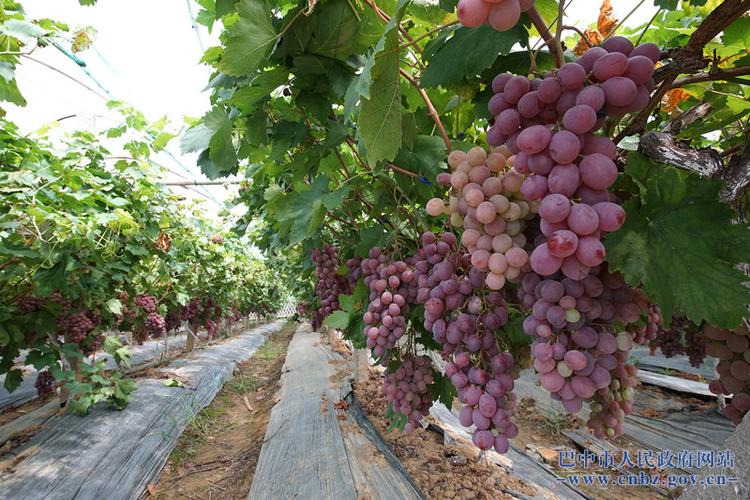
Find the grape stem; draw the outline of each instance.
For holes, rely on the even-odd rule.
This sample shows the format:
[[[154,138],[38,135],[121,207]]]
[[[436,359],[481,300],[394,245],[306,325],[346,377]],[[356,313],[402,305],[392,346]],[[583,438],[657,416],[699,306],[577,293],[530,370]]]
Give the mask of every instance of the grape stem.
[[[559,54],[562,60],[558,65],[559,68],[564,62],[564,53],[561,40],[562,36],[563,26],[563,20],[565,8],[565,0],[560,0],[558,6],[558,16],[556,22],[556,32],[554,40],[555,51]]]
[[[535,7],[531,7],[527,12],[534,26],[540,34],[554,56],[557,67],[561,67],[564,63],[564,59],[561,47],[554,43],[555,38],[550,31],[549,28]]]
[[[393,170],[404,175],[414,178],[418,178],[420,176],[419,175],[415,173],[397,166],[392,164],[387,164],[386,166],[392,170]]]
[[[573,31],[580,35],[581,39],[586,43],[589,48],[593,47],[593,45],[586,36],[583,31],[582,31],[578,28],[574,26],[567,25],[563,25],[561,29],[566,30]]]
[[[686,45],[672,57],[673,62],[663,68],[661,79],[662,83],[652,97],[649,105],[634,118],[627,127],[620,132],[614,140],[617,144],[624,137],[642,132],[645,128],[649,116],[675,81],[680,73],[687,72],[689,67],[692,72],[706,66],[703,56],[703,49],[715,36],[750,9],[750,0],[726,0],[710,13],[692,34]]]
[[[735,77],[750,75],[750,66],[746,66],[724,70],[722,69],[712,69],[707,72],[702,73],[692,76],[683,77],[675,80],[672,86],[674,88],[690,84],[704,82],[719,80],[724,80]]]
[[[428,114],[434,122],[446,146],[447,152],[451,153],[452,147],[451,142],[436,110],[425,90],[422,89],[417,81],[403,69],[399,68],[400,74],[412,84],[419,93],[426,105],[428,110]]]

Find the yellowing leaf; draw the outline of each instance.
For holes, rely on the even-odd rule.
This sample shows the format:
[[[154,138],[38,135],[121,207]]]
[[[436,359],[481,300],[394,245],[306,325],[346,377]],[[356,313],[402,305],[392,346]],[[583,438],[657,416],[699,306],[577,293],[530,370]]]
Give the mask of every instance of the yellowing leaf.
[[[602,36],[595,30],[590,29],[586,29],[584,32],[585,39],[582,37],[578,42],[573,50],[576,55],[583,55],[591,46],[595,46],[602,42]],[[589,43],[585,43],[587,39]]]
[[[690,94],[681,88],[675,88],[668,91],[662,99],[661,104],[661,108],[663,112],[668,113],[672,113],[677,107],[680,103],[685,101],[690,98]]]
[[[613,9],[610,0],[604,0],[600,8],[600,13],[598,18],[597,27],[598,32],[604,37],[610,34],[616,25],[618,20],[613,17]]]

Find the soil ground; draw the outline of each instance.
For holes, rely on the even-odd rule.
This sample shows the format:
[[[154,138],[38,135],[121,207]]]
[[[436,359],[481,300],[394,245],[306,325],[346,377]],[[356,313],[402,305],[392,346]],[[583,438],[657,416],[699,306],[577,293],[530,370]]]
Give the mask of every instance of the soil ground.
[[[212,403],[197,414],[182,434],[157,484],[148,486],[150,496],[157,499],[245,499],[252,483],[253,474],[263,442],[271,411],[274,405],[288,345],[293,335],[297,325],[291,323],[286,325],[278,332],[271,334],[250,360],[238,364],[233,377],[227,381]]]
[[[388,432],[389,421],[385,416],[387,401],[380,391],[382,380],[379,372],[371,369],[369,379],[355,388],[355,394],[368,417],[378,429],[427,498],[432,499],[472,499],[511,498],[510,494],[520,493],[532,497],[535,491],[494,463],[479,460],[478,450],[472,447],[443,444],[443,437],[431,428],[417,430],[410,434],[404,434],[398,431]],[[596,467],[567,469],[557,467],[557,448],[580,450],[562,431],[585,427],[585,422],[573,415],[564,415],[538,409],[533,399],[520,400],[515,415],[520,434],[513,440],[513,444],[531,455],[535,454],[533,450],[540,450],[555,458],[544,464],[550,469],[562,476],[573,474],[596,474],[617,475],[616,471]],[[601,487],[595,486],[578,488],[594,498],[605,500],[636,499],[658,499],[669,498],[652,489],[644,487]],[[617,445],[628,448],[634,454],[637,447],[620,439]],[[427,416],[427,423],[440,424]]]

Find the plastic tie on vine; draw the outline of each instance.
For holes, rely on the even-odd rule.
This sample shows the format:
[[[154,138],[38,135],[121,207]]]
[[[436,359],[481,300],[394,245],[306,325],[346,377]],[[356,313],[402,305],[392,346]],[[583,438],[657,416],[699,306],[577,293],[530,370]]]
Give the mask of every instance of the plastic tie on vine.
[[[419,179],[419,181],[429,186],[432,186],[433,184],[432,182],[428,180],[425,176],[420,176]]]

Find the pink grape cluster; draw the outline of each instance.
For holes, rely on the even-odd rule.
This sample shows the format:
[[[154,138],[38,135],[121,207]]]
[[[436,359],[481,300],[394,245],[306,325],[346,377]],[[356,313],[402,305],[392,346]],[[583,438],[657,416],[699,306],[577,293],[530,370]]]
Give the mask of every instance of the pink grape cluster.
[[[148,294],[139,294],[134,298],[134,302],[137,307],[139,307],[148,313],[152,313],[156,312],[158,306],[158,302],[156,298]]]
[[[49,370],[45,369],[38,372],[37,378],[35,382],[35,387],[37,391],[38,396],[43,399],[49,395],[53,393],[55,385],[55,380],[53,376]]]
[[[681,316],[674,315],[669,328],[661,328],[661,324],[659,324],[659,334],[652,339],[650,345],[653,354],[658,348],[664,356],[668,358],[680,355],[687,355],[691,365],[695,367],[700,367],[703,363],[706,356],[706,351],[707,339],[703,332],[703,328],[696,325],[686,318]]]
[[[614,160],[618,149],[611,139],[593,134],[603,125],[605,117],[640,111],[647,106],[654,85],[652,75],[661,52],[655,44],[645,44],[635,48],[626,38],[612,37],[603,46],[590,49],[575,62],[565,64],[554,74],[531,81],[524,77],[501,74],[495,78],[492,85],[495,92],[489,103],[489,110],[495,118],[493,126],[488,132],[488,142],[493,145],[506,143],[510,151],[517,154],[514,165],[517,171],[527,175],[520,192],[529,200],[541,200],[539,211],[541,219],[540,228],[547,241],[536,246],[530,258],[532,270],[545,277],[561,270],[568,277],[580,280],[605,259],[607,253],[600,239],[606,233],[618,230],[624,222],[625,211],[612,201],[608,190],[617,178],[618,170]]]
[[[458,417],[464,427],[476,426],[472,437],[473,443],[482,450],[494,449],[499,453],[505,453],[509,448],[509,440],[518,435],[518,429],[512,418],[512,411],[515,406],[515,396],[512,392],[514,385],[514,359],[510,353],[496,353],[491,356],[485,353],[479,356],[482,362],[478,363],[469,352],[461,351],[454,354],[453,359],[446,367],[446,374],[458,391],[458,399],[463,404]],[[477,365],[485,364],[489,366],[489,371]]]
[[[720,359],[716,369],[720,379],[711,382],[708,388],[716,395],[732,395],[732,400],[724,410],[725,415],[736,424],[740,423],[743,417],[750,409],[750,332],[744,323],[740,328],[733,331],[722,329],[707,325],[703,328],[703,334],[708,340],[706,347],[706,354]]]
[[[508,311],[506,302],[500,293],[491,291],[484,296],[485,273],[472,265],[468,255],[462,254],[457,246],[457,238],[451,233],[444,233],[438,241],[434,233],[425,233],[422,237],[423,245],[416,254],[417,287],[416,302],[424,305],[424,328],[432,332],[434,340],[442,345],[444,354],[448,355],[464,350],[472,353],[489,352],[498,349],[494,331],[505,325],[508,320]]]
[[[336,248],[328,244],[324,249],[313,249],[312,254],[312,260],[316,267],[316,280],[315,293],[319,300],[319,306],[313,319],[313,328],[317,330],[322,323],[323,319],[339,308],[338,297],[341,291],[341,280],[336,273],[338,266],[338,252]]]
[[[521,13],[533,8],[536,0],[459,0],[457,7],[457,13],[459,20],[464,26],[471,27],[476,27],[484,24],[488,24],[498,31],[506,31],[512,28],[516,25],[520,18]]]
[[[78,344],[83,343],[89,333],[93,331],[96,326],[95,317],[88,311],[82,311],[77,313],[60,316],[57,320],[57,325],[59,334],[64,336],[67,342]]]
[[[445,370],[458,392],[458,398],[463,406],[460,416],[462,425],[476,427],[473,436],[473,443],[483,451],[494,447],[500,453],[506,452],[509,446],[508,439],[515,437],[519,431],[511,419],[511,412],[515,404],[513,375],[515,367],[512,355],[500,352],[495,332],[509,321],[507,304],[502,294],[496,291],[485,292],[485,273],[472,265],[471,258],[460,251],[456,236],[445,232],[439,239],[432,233],[422,234],[422,246],[415,256],[415,269],[417,273],[417,303],[424,303],[424,328],[433,333],[434,340],[443,346],[443,354],[450,360]]]
[[[636,366],[628,363],[628,351],[620,349],[620,343],[621,338],[625,343],[625,337],[622,333],[617,335],[618,349],[614,355],[614,361],[610,359],[609,363],[615,366],[610,370],[611,380],[609,386],[598,390],[594,396],[594,399],[590,406],[591,410],[590,418],[587,422],[588,427],[594,430],[595,436],[599,438],[616,438],[623,434],[622,424],[625,416],[632,413],[633,405],[634,388],[640,383],[636,376],[637,370]]]
[[[593,411],[590,426],[599,437],[617,437],[623,432],[621,426],[624,416],[632,412],[632,389],[637,383],[635,366],[626,364],[636,334],[629,331],[613,333],[616,325],[638,328],[642,315],[651,316],[649,305],[644,293],[630,288],[619,275],[610,273],[603,267],[597,267],[581,281],[561,277],[559,273],[544,279],[533,272],[524,276],[519,294],[523,306],[530,309],[531,313],[524,321],[524,331],[535,339],[532,348],[535,369],[540,375],[541,385],[570,412],[575,413],[581,410],[584,401],[592,402]]]
[[[643,290],[639,289],[634,289],[634,301],[646,314],[646,320],[644,324],[635,326],[630,330],[633,335],[634,342],[639,345],[646,345],[651,343],[656,339],[658,334],[663,331],[662,325],[663,321],[660,307],[656,304],[651,303]],[[703,358],[701,357],[700,365]],[[691,363],[693,358],[691,356]]]
[[[406,316],[409,306],[415,297],[414,288],[410,285],[414,279],[414,272],[405,261],[393,261],[378,248],[372,248],[369,252],[369,258],[362,261],[361,267],[364,277],[364,284],[370,290],[368,307],[362,319],[366,325],[364,332],[367,339],[367,346],[373,350],[375,356],[382,357],[388,350],[393,348],[406,332],[407,325]]]
[[[627,325],[636,325],[644,313],[649,319],[654,317],[647,298],[641,290],[629,287],[619,274],[611,274],[604,265],[592,269],[590,274],[581,280],[576,280],[556,274],[544,279],[535,273],[529,273],[524,276],[519,293],[519,297],[523,306],[531,311],[531,315],[524,321],[524,329],[527,334],[548,339],[552,334],[564,330],[576,331],[585,325],[594,323],[612,326],[616,323]]]
[[[530,260],[525,248],[527,242],[524,232],[526,221],[536,215],[538,203],[528,203],[519,192],[525,177],[513,168],[514,157],[503,145],[488,154],[482,147],[475,147],[467,152],[457,150],[450,153],[448,161],[453,173],[441,173],[437,179],[440,184],[453,187],[447,207],[441,198],[432,198],[427,205],[428,214],[436,216],[448,213],[454,226],[464,228],[460,241],[470,254],[472,265],[486,274],[485,283],[491,290],[500,290],[505,286],[506,280],[513,281],[518,280]]]
[[[162,316],[156,312],[150,312],[147,316],[144,322],[144,325],[147,331],[152,337],[157,338],[162,336],[166,334],[165,320],[163,316]]]
[[[382,391],[387,397],[394,414],[400,413],[408,418],[403,432],[409,433],[418,427],[423,417],[428,415],[433,400],[428,388],[434,383],[430,358],[423,356],[408,356],[402,358],[402,363],[396,371],[385,376],[382,387]]]

